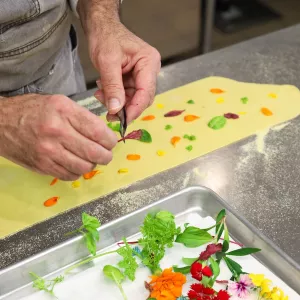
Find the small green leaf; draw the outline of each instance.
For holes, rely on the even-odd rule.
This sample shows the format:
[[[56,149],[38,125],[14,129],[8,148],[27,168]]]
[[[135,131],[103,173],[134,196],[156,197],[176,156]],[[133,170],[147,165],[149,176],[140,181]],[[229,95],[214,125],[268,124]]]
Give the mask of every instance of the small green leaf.
[[[261,251],[261,249],[255,248],[242,248],[240,249],[231,251],[231,252],[226,253],[226,255],[237,256],[244,256],[248,255]]]
[[[113,280],[118,284],[120,284],[125,278],[124,274],[117,268],[111,265],[106,265],[105,267],[104,265],[103,271],[106,277]]]
[[[224,229],[224,224],[221,224],[221,228],[220,226],[217,234],[217,240],[218,242],[221,237],[223,233]]]
[[[168,124],[168,125],[165,126],[165,130],[171,130],[172,128],[172,126]]]
[[[223,252],[218,252],[214,255],[216,255],[216,259],[220,261],[221,261],[221,260],[225,255],[225,253]]]
[[[173,271],[176,272],[184,274],[189,274],[190,272],[191,267],[189,266],[181,267],[173,266]]]
[[[196,136],[195,135],[191,135],[185,134],[184,137],[184,139],[189,139],[187,140],[192,141],[196,140]]]
[[[142,135],[140,139],[139,139],[141,142],[150,143],[152,142],[152,138],[149,132],[144,129],[141,129],[142,133]]]
[[[182,259],[183,263],[184,263],[189,266],[190,266],[196,261],[199,259],[198,257],[194,258],[185,258],[183,257]]]
[[[228,229],[225,223],[224,234],[224,239],[222,248],[222,252],[224,252],[228,251],[229,247],[229,242],[230,244],[229,238],[229,234]]]
[[[213,118],[209,121],[208,126],[209,127],[212,129],[216,130],[220,129],[224,127],[227,121],[225,117],[223,116],[217,116]]]
[[[202,276],[202,278],[201,283],[206,287],[210,287],[210,282],[211,278],[206,276]]]
[[[176,239],[175,242],[184,244],[187,247],[191,248],[198,247],[212,241],[212,236],[207,232],[196,227],[190,226],[185,229],[183,233],[179,234]]]
[[[108,127],[114,131],[119,132],[120,130],[120,123],[115,123],[109,122],[107,125]]]
[[[98,219],[94,217],[87,214],[88,213],[83,212],[82,215],[82,223],[84,226],[84,227],[88,226],[93,228],[97,228],[101,225]]]
[[[185,149],[190,152],[191,150],[192,152],[193,146],[192,145],[188,145]]]
[[[215,229],[216,235],[219,230],[219,227],[222,225],[218,223],[222,222],[221,221],[226,215],[226,210],[224,209],[222,209],[218,214],[216,218],[216,231]]]
[[[162,220],[163,221],[169,222],[174,220],[174,218],[175,218],[173,214],[167,211],[161,211],[157,213],[155,217],[158,219]]]
[[[220,268],[218,263],[211,257],[209,259],[211,266],[212,272],[213,270],[214,278],[217,278],[219,276],[220,272]]]
[[[90,253],[94,256],[96,255],[96,242],[92,233],[88,232],[87,233],[86,232],[84,236],[85,238],[85,242],[86,246]]]
[[[247,104],[249,99],[247,97],[243,97],[240,99],[243,104]]]
[[[195,104],[194,100],[190,99],[192,100],[187,101],[188,104]]]
[[[86,226],[85,228],[93,237],[96,241],[99,241],[100,238],[98,230],[93,228],[89,226]]]
[[[224,260],[226,263],[229,269],[235,278],[237,278],[241,273],[242,275],[242,269],[241,265],[238,264],[238,263],[231,259],[225,256],[224,259]]]

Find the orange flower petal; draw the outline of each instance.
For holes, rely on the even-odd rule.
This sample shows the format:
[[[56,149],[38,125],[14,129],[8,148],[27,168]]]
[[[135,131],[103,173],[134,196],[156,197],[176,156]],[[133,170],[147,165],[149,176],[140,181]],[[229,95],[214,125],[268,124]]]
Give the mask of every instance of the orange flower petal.
[[[219,94],[224,93],[224,90],[217,88],[214,88],[210,89],[210,92],[214,94]]]
[[[88,180],[89,179],[93,178],[95,175],[100,173],[100,171],[99,170],[96,170],[86,173],[83,175],[84,179]]]
[[[50,186],[51,186],[57,183],[58,179],[59,178],[55,178],[51,181]]]
[[[195,120],[201,118],[195,115],[187,115],[184,117],[184,121],[187,122],[191,122]]]
[[[179,136],[175,136],[171,138],[171,143],[175,148],[176,145],[181,139]]]
[[[45,207],[50,207],[56,204],[60,197],[54,196],[56,197],[52,197],[45,201],[44,204]]]
[[[140,160],[141,156],[137,154],[128,154],[127,157],[128,160]]]
[[[272,116],[273,115],[272,111],[271,111],[267,108],[263,107],[262,109],[261,107],[261,112],[266,116]]]
[[[148,121],[156,119],[155,118],[155,116],[153,115],[149,115],[142,118],[143,121]]]

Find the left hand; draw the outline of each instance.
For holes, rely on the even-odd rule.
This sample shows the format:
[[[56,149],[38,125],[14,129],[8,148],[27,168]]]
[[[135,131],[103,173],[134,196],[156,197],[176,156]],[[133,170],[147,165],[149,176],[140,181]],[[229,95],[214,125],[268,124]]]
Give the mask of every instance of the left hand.
[[[140,116],[143,111],[153,103],[156,89],[156,81],[161,65],[161,60],[159,52],[155,49],[129,31],[121,22],[114,20],[106,26],[104,30],[99,30],[97,35],[89,36],[89,47],[91,59],[94,65],[99,72],[101,77],[97,82],[99,89],[95,94],[96,98],[107,107],[108,111],[107,120],[112,121],[117,120],[116,113],[121,110],[124,105],[126,107],[127,117],[127,122],[129,123]]]

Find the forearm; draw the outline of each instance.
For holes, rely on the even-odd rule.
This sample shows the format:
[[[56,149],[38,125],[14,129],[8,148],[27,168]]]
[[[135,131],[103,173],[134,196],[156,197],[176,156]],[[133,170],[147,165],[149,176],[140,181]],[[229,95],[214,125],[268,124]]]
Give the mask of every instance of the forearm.
[[[90,36],[100,36],[106,33],[115,22],[120,22],[119,12],[120,6],[120,0],[79,0],[77,6],[77,11],[79,15],[82,25],[88,40]]]

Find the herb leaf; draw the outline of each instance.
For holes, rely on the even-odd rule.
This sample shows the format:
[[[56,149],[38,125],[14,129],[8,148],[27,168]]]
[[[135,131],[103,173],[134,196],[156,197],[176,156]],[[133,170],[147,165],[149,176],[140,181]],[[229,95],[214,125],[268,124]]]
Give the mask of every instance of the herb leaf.
[[[60,283],[64,280],[64,278],[63,276],[59,276],[51,280],[46,280],[33,272],[28,273],[33,277],[34,281],[33,282],[33,288],[46,292],[53,296],[55,296],[54,291],[55,286]]]
[[[190,266],[180,267],[174,266],[172,267],[174,272],[185,274],[189,274],[190,272],[191,267]]]
[[[125,238],[123,240],[125,244],[126,245],[117,250],[117,253],[123,257],[123,260],[118,263],[119,267],[124,268],[124,274],[132,281],[136,280],[135,279],[135,273],[138,267],[138,265],[134,256],[135,253],[134,252],[132,248],[130,247]]]
[[[111,122],[110,121],[107,125],[108,127],[114,131],[119,132],[120,130],[120,123],[115,123],[115,124]]]
[[[216,235],[219,230],[220,225],[221,227],[221,223],[220,223],[222,219],[226,216],[226,212],[225,209],[222,209],[218,214],[216,218],[216,231],[215,229]]]
[[[215,279],[219,276],[220,272],[220,268],[218,263],[211,257],[209,259],[211,265],[210,265],[214,275],[214,279]]]
[[[244,256],[255,253],[261,251],[261,249],[255,248],[242,248],[240,249],[234,250],[230,252],[226,253],[226,255],[239,256]]]
[[[199,259],[198,257],[194,258],[185,258],[183,257],[182,259],[183,263],[184,263],[189,266],[190,266],[196,261]]]
[[[212,236],[206,231],[193,226],[190,226],[185,228],[184,232],[178,235],[175,241],[175,242],[184,244],[185,246],[189,248],[193,248],[198,247],[212,241]]]
[[[158,270],[160,270],[159,264],[160,260],[164,257],[165,253],[165,247],[173,247],[174,237],[180,233],[180,228],[176,228],[176,226],[173,215],[169,213],[164,212],[160,212],[155,215],[149,214],[145,217],[143,225],[140,229],[143,236],[139,241],[139,244],[143,247],[141,255],[143,259],[142,261],[145,266],[149,267],[152,273],[154,273]]]
[[[216,130],[220,129],[224,127],[227,121],[225,117],[223,116],[217,116],[213,118],[209,121],[208,126],[209,127],[212,129]]]
[[[228,229],[225,223],[224,232],[224,239],[222,247],[222,252],[224,252],[228,251],[229,247],[229,242],[230,244],[229,238],[229,234]]]
[[[232,274],[233,274],[234,278],[236,278],[241,274],[243,273],[241,265],[238,264],[238,263],[231,259],[225,256],[224,259],[224,260],[226,263],[228,267]]]

